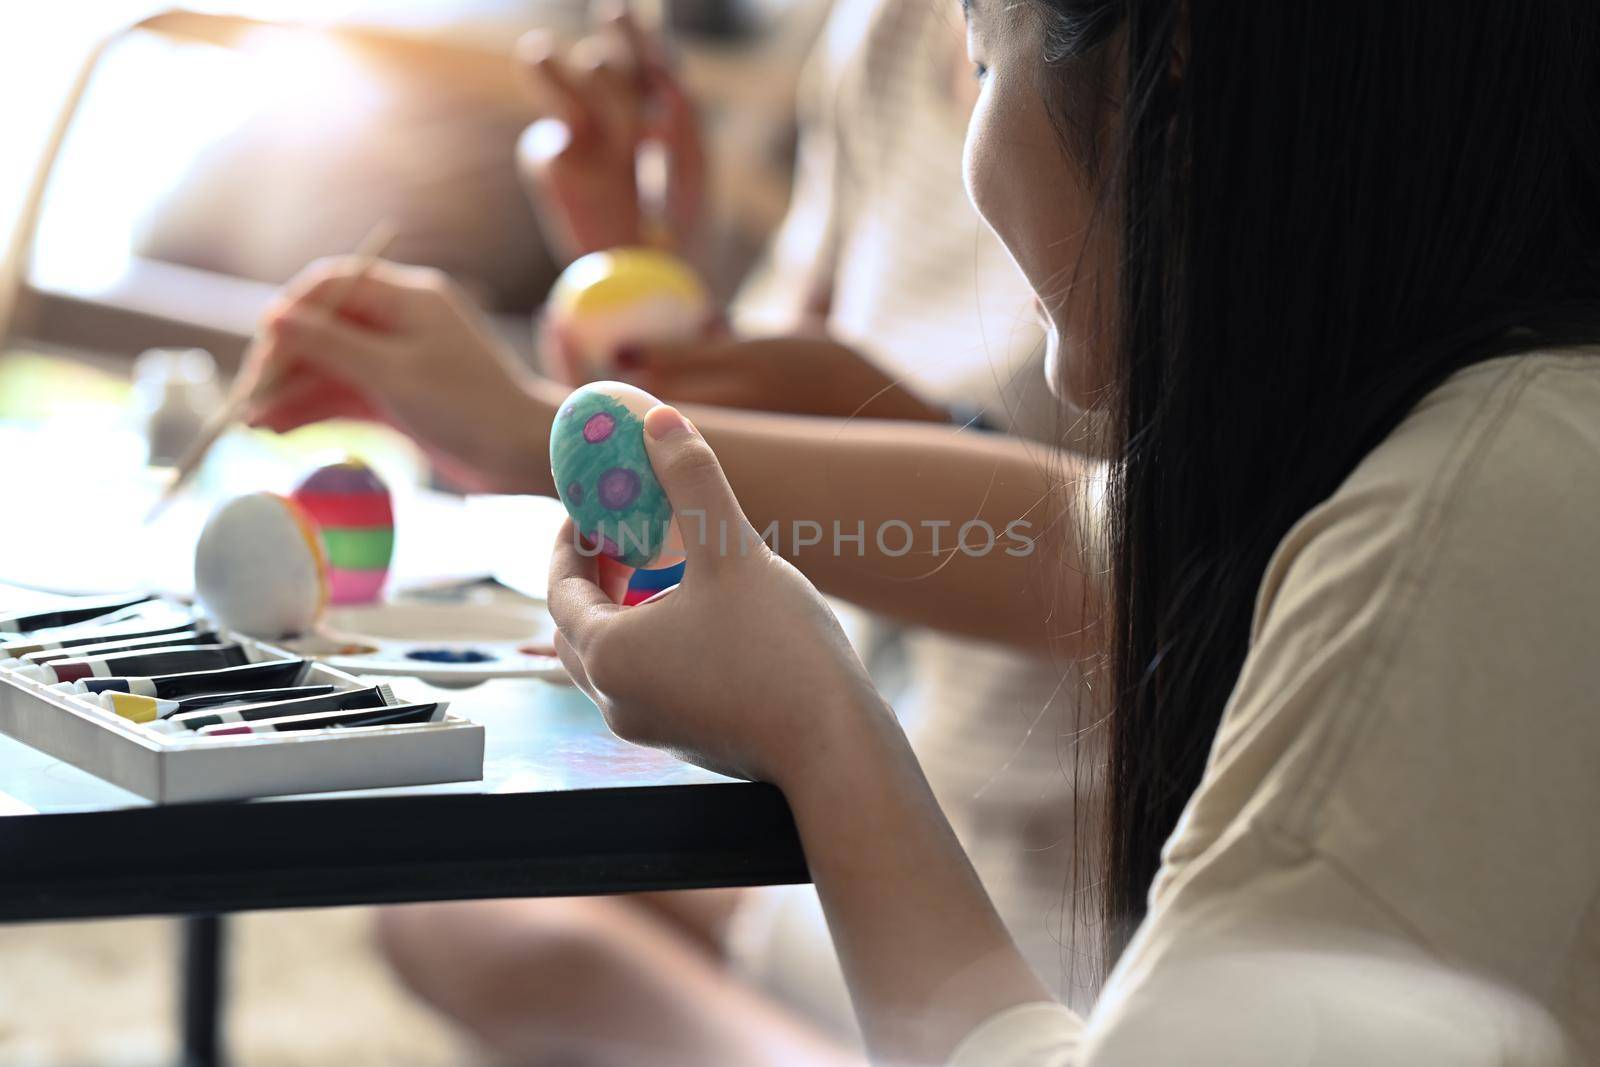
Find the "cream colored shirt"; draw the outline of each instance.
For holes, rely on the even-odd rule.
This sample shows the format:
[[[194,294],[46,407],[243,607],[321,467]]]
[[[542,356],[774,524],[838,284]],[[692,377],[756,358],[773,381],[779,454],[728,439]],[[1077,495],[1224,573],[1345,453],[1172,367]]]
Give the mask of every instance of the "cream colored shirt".
[[[1122,1067],[1126,1065],[1565,1065],[1600,1061],[1600,350],[1497,359],[1460,372],[1427,397],[1329,499],[1304,516],[1279,546],[1260,588],[1249,655],[1218,732],[1204,779],[1167,846],[1147,918],[1086,1021],[1055,1005],[1023,1005],[982,1024],[953,1055],[957,1067]]]

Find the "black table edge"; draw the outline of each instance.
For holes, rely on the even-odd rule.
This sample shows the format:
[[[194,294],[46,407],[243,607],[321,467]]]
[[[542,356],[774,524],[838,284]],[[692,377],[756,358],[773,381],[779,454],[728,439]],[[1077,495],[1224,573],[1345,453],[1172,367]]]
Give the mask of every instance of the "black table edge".
[[[430,794],[156,806],[89,812],[0,816],[0,921],[190,914],[503,897],[580,895],[808,882],[809,875],[788,805],[775,787],[752,783],[708,783],[690,785],[497,794]]]

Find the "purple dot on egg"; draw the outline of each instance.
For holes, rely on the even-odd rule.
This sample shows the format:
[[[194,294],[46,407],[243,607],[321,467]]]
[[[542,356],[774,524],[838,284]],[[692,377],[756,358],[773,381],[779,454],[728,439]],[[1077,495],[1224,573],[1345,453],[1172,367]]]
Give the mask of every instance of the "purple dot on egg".
[[[621,548],[609,537],[603,537],[602,542],[602,550],[604,554],[613,559],[620,559],[623,554]]]
[[[637,473],[627,468],[617,467],[608,470],[601,475],[598,484],[598,495],[602,506],[612,510],[620,510],[633,503],[640,496],[641,480]]]
[[[585,494],[582,484],[574,480],[567,488],[566,494],[567,502],[576,507],[580,507],[584,504]]]
[[[613,415],[606,412],[596,412],[585,423],[582,431],[584,439],[591,444],[599,443],[607,439],[615,429],[616,421]]]

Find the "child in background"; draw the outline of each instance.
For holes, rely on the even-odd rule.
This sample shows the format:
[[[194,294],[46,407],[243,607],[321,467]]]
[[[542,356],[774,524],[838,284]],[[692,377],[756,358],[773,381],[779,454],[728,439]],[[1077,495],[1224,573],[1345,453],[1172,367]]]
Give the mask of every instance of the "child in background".
[[[1063,429],[1040,383],[1041,332],[1025,280],[970,207],[961,181],[961,140],[975,91],[955,11],[921,0],[844,0],[836,8],[806,72],[799,153],[791,210],[757,271],[729,312],[734,335],[696,346],[640,346],[617,353],[617,373],[668,399],[823,415],[971,421],[1042,440],[1060,440]],[[837,1035],[854,1031],[849,1003],[812,887],[804,886],[581,901],[467,903],[390,909],[381,921],[385,945],[400,971],[418,992],[505,1054],[524,1055],[523,1036],[586,1026],[569,993],[542,1001],[537,991],[554,958],[595,978],[613,1028],[623,1001],[605,990],[652,986],[684,968],[664,946],[728,965],[729,983],[744,978]],[[895,697],[930,779],[1019,943],[1061,994],[1085,1004],[1092,968],[1073,958],[1078,893],[1091,881],[1071,867],[1074,822],[1091,816],[1087,776],[1076,784],[1081,808],[1074,814],[1074,767],[1094,765],[1095,734],[1076,740],[1078,680],[1070,664],[916,628],[903,634],[908,686]],[[605,36],[562,55],[533,34],[521,50],[537,95],[553,114],[524,136],[522,164],[548,232],[570,256],[644,240],[649,213],[636,188],[634,158],[644,128],[666,149],[668,182],[662,217],[683,247],[693,247],[702,212],[704,163],[692,107],[653,44],[621,13],[606,25]],[[686,1027],[661,1008],[658,1043]]]

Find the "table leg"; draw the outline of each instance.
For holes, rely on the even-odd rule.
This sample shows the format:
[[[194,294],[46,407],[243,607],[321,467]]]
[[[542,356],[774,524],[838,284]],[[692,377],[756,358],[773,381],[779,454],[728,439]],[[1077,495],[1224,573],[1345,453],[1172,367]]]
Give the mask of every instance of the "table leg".
[[[223,915],[196,915],[182,919],[182,999],[181,1008],[182,1044],[181,1051],[183,1067],[221,1067],[224,1062],[222,1019],[224,988],[225,928]]]

